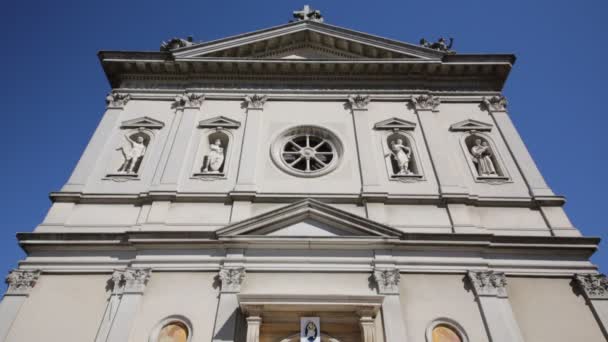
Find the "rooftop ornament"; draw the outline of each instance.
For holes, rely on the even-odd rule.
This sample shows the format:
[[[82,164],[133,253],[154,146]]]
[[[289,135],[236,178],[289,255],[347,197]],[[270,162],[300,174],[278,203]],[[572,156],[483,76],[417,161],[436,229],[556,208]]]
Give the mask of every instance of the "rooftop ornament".
[[[454,39],[453,38],[449,38],[449,43],[447,43],[446,39],[442,37],[440,37],[437,41],[437,42],[432,43],[423,38],[420,41],[420,45],[424,47],[452,54],[456,52],[450,48],[452,48]]]
[[[161,43],[160,50],[163,51],[168,51],[193,45],[193,37],[189,36],[185,39],[179,38],[173,38],[168,41],[164,41]]]
[[[292,21],[308,21],[308,20],[322,23],[324,20],[322,15],[320,11],[318,10],[313,10],[309,5],[305,5],[303,9],[299,11],[294,11],[293,14],[294,20]]]

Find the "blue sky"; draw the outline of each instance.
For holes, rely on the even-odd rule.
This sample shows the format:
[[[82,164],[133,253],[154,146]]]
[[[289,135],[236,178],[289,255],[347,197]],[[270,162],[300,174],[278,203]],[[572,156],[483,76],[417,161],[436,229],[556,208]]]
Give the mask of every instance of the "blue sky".
[[[2,90],[0,94],[3,129],[0,139],[2,155],[0,178],[3,194],[0,198],[0,276],[5,275],[24,255],[16,244],[15,233],[31,231],[43,219],[50,204],[47,193],[60,189],[70,174],[104,111],[104,99],[109,87],[96,57],[97,50],[157,50],[162,40],[175,36],[193,35],[196,40],[203,41],[282,24],[289,20],[291,11],[301,8],[305,2],[300,0],[208,1],[107,0],[103,1],[22,1],[4,2],[0,20],[2,36],[0,63],[2,70]],[[579,1],[429,1],[407,0],[347,1],[328,0],[309,3],[322,11],[328,23],[395,39],[416,43],[422,37],[433,40],[440,36],[455,37],[455,49],[463,53],[515,53],[518,58],[505,89],[512,117],[543,174],[556,193],[568,197],[566,209],[572,221],[585,235],[604,237],[608,164],[608,118],[603,103],[608,75],[608,65],[605,61],[608,50],[608,1],[583,0]],[[593,259],[604,271],[608,271],[608,247],[596,254]]]

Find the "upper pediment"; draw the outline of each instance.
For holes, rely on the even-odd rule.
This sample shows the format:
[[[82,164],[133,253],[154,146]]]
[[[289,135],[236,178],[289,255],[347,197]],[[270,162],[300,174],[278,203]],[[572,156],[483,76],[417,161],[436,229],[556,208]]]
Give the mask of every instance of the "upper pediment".
[[[217,231],[217,237],[245,236],[252,237],[258,236],[277,237],[378,237],[384,238],[391,237],[397,238],[401,237],[401,232],[395,229],[365,218],[360,217],[315,200],[307,199],[278,209],[232,224]]]
[[[309,21],[300,21],[276,27],[218,40],[171,50],[176,59],[207,57],[280,59],[284,58],[305,59],[440,59],[444,53],[419,46],[392,40],[334,26],[322,23]]]

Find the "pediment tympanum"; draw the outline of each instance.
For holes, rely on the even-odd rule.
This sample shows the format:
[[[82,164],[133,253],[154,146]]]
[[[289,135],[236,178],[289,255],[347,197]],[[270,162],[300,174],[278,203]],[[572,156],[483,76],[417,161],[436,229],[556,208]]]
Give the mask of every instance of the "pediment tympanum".
[[[160,129],[164,127],[164,123],[158,120],[156,120],[146,116],[138,118],[129,120],[122,122],[121,128],[125,129],[132,128],[141,128],[156,129]]]
[[[450,131],[491,131],[493,126],[491,124],[471,119],[469,119],[454,124],[450,126]]]
[[[416,128],[416,123],[401,119],[397,118],[393,118],[384,120],[375,124],[374,128],[378,130],[412,130]]]
[[[240,127],[240,122],[223,116],[219,116],[207,119],[206,119],[199,122],[198,127],[201,128],[216,128],[235,129]]]
[[[287,237],[381,237],[385,238],[389,237],[400,238],[401,232],[395,229],[365,218],[352,214],[315,200],[307,199],[278,209],[232,224],[217,231],[217,237],[246,236]]]

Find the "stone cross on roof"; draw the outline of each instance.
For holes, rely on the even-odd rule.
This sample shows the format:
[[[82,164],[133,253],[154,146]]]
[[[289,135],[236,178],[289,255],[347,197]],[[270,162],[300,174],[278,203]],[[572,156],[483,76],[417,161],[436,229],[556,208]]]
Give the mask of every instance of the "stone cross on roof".
[[[309,20],[317,22],[323,22],[323,16],[322,16],[320,11],[311,9],[309,5],[305,5],[303,9],[299,11],[295,11],[293,12],[293,16],[296,21],[302,21]]]

